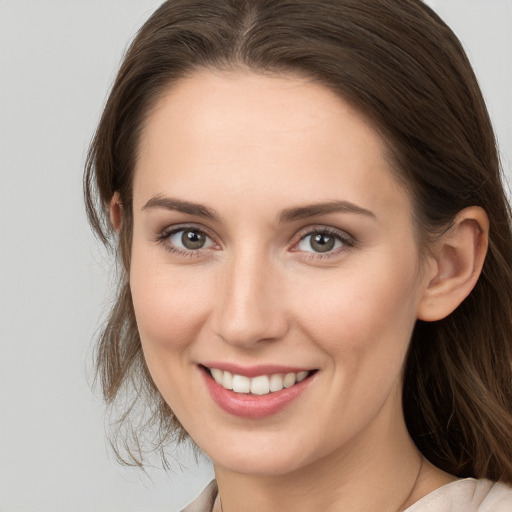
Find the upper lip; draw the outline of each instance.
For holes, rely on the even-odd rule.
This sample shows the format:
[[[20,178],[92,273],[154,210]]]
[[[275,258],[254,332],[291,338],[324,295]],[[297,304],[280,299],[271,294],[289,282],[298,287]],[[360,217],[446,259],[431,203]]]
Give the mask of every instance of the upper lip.
[[[210,368],[215,368],[223,371],[227,371],[233,374],[244,376],[251,378],[264,375],[296,373],[304,371],[311,371],[314,369],[296,366],[290,366],[271,364],[264,364],[249,366],[242,366],[237,364],[226,362],[202,362],[201,365]]]

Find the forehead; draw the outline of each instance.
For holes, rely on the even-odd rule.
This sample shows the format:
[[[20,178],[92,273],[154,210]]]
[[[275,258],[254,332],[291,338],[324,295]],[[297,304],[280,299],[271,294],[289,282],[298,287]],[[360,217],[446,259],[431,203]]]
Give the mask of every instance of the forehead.
[[[387,158],[384,142],[367,118],[331,90],[306,78],[294,76],[261,75],[248,72],[216,73],[203,71],[181,80],[167,91],[157,103],[147,119],[141,135],[134,181],[134,201],[140,202],[155,194],[169,194],[208,203],[215,193],[229,201],[229,193],[255,196],[262,191],[267,195],[281,195],[281,199],[302,203],[314,200],[332,200],[347,199],[358,202],[371,202],[397,199],[385,194],[408,196],[395,178]]]

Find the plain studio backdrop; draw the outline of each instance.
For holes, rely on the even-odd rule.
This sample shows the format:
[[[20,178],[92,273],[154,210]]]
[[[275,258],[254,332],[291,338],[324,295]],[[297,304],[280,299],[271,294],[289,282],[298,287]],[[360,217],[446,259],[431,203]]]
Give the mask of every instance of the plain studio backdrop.
[[[134,469],[120,468],[109,455],[104,433],[104,408],[98,393],[93,394],[89,388],[92,339],[111,296],[109,276],[110,261],[91,234],[84,215],[81,184],[86,151],[125,48],[135,32],[161,2],[157,0],[0,0],[0,291],[0,512],[90,512],[175,511],[192,499],[212,477],[213,472],[205,460],[197,467],[188,453],[182,453],[171,474],[149,469],[149,479]],[[462,39],[479,77],[498,136],[503,164],[509,180],[511,176],[512,142],[512,0],[430,0],[431,4]]]

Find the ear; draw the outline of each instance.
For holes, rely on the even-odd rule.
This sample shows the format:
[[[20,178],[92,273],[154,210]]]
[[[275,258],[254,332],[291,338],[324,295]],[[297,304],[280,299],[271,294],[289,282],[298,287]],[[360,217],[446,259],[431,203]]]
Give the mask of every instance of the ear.
[[[113,227],[116,232],[120,231],[122,225],[123,213],[123,209],[121,200],[120,195],[117,190],[112,197],[109,204],[109,210],[110,220]]]
[[[435,321],[444,318],[456,309],[469,294],[475,285],[480,275],[487,251],[488,245],[489,221],[486,213],[481,207],[470,207],[460,211],[453,224],[440,238],[433,247],[432,268],[425,291],[418,306],[418,319],[426,321]]]

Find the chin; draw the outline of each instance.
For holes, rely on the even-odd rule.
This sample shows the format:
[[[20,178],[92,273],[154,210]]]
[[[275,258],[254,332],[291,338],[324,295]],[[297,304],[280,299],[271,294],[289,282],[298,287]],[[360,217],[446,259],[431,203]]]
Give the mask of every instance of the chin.
[[[216,459],[212,459],[214,466],[220,466],[234,473],[259,477],[271,477],[284,476],[302,468],[305,464],[301,461],[297,461],[296,455],[293,457],[265,457],[260,454],[223,454]]]
[[[245,440],[243,435],[236,439],[227,435],[226,439],[218,438],[214,445],[212,436],[200,447],[212,461],[214,465],[235,473],[262,477],[269,476],[282,476],[298,470],[312,462],[318,452],[312,447],[308,448],[300,439],[293,440],[288,435],[286,443],[278,436],[273,436],[269,439],[268,432],[257,435],[253,432],[247,435]]]

